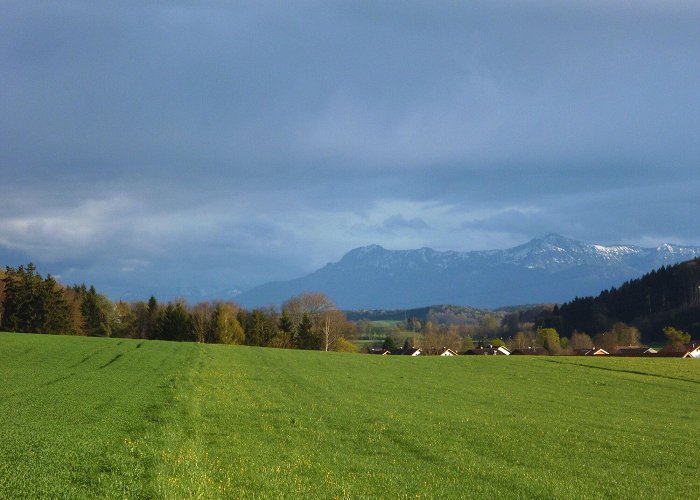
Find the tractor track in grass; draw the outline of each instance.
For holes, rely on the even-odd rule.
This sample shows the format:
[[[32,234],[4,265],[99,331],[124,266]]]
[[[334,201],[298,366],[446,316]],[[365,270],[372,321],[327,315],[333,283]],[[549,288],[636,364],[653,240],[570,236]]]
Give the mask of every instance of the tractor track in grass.
[[[67,380],[75,376],[75,372],[72,372],[67,374],[47,381],[43,383],[40,387],[47,387],[53,385],[62,381]]]
[[[120,359],[123,355],[123,353],[119,353],[114,356],[107,362],[100,366],[99,369],[103,369]]]
[[[69,366],[69,368],[75,368],[87,362],[102,352],[111,348],[109,345],[105,345],[105,346],[94,350],[85,356],[77,362]]]

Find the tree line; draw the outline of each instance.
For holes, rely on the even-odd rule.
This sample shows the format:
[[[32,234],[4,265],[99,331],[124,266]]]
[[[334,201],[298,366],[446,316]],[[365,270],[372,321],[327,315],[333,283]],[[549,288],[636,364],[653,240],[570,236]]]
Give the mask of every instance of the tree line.
[[[389,349],[405,345],[420,347],[427,353],[436,353],[445,347],[461,352],[479,345],[504,345],[512,349],[542,347],[552,354],[563,354],[573,350],[595,346],[610,350],[620,346],[638,345],[642,341],[675,341],[669,331],[700,335],[700,258],[678,265],[665,267],[593,297],[577,298],[560,306],[544,306],[470,316],[467,324],[463,313],[456,319],[449,308],[438,315],[428,314],[423,319],[408,316],[390,327],[377,327],[365,319],[351,323],[328,297],[320,293],[304,293],[285,302],[280,309],[270,307],[247,310],[232,302],[214,301],[190,305],[181,300],[161,303],[153,296],[147,301],[111,301],[92,286],[80,285],[64,286],[50,275],[42,278],[33,264],[0,270],[0,330],[6,331],[187,341],[303,349],[351,351],[356,349],[349,339],[363,338]]]
[[[183,301],[173,301],[162,304],[153,296],[147,301],[119,301],[115,303],[91,286],[82,285],[64,286],[50,275],[43,278],[32,263],[15,268],[7,267],[0,271],[0,330],[15,332],[96,336],[246,345],[332,351],[350,351],[355,349],[348,339],[355,335],[355,328],[324,294],[307,292],[289,299],[279,310],[273,307],[246,310],[233,302],[214,301],[190,305]]]
[[[572,354],[579,349],[589,349],[595,346],[613,353],[618,347],[641,346],[641,333],[636,327],[620,322],[614,324],[610,329],[592,336],[586,333],[575,330],[567,336],[562,336],[555,328],[542,326],[530,321],[517,321],[518,313],[510,313],[499,321],[493,316],[484,316],[478,325],[449,325],[426,322],[414,336],[403,336],[397,331],[387,333],[380,347],[390,351],[399,347],[420,347],[425,354],[436,354],[447,348],[460,353],[479,347],[506,347],[510,350],[522,349],[541,348],[549,354],[558,355]],[[670,342],[678,342],[676,340],[666,335]],[[685,332],[678,332],[681,336]]]
[[[585,331],[583,326],[574,324],[570,330],[562,330],[560,322],[548,322],[567,306],[540,305],[532,307],[513,308],[480,314],[477,322],[466,324],[461,321],[455,324],[439,322],[444,316],[426,316],[437,321],[419,319],[414,317],[395,322],[392,327],[371,328],[371,322],[362,319],[356,323],[362,339],[368,337],[368,332],[374,330],[381,335],[381,341],[374,346],[389,350],[401,347],[417,347],[427,354],[437,354],[447,347],[456,352],[465,352],[476,347],[492,346],[497,347],[504,346],[511,350],[541,348],[549,354],[561,355],[572,354],[581,349],[600,348],[612,353],[623,347],[637,347],[646,342],[665,342],[671,344],[684,344],[690,342],[691,336],[682,325],[661,322],[654,336],[645,336],[637,324],[621,321],[617,318],[608,318],[603,327],[595,331]],[[696,314],[695,321],[700,317]]]

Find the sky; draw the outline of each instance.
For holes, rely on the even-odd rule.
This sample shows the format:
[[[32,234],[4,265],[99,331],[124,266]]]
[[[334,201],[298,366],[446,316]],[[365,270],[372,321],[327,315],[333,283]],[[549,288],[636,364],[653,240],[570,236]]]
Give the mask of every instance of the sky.
[[[112,297],[177,296],[184,289],[233,293],[267,281],[295,278],[336,260],[352,248],[375,243],[391,249],[431,248],[464,251],[511,247],[551,232],[590,242],[655,246],[664,242],[700,246],[700,2],[693,0],[370,1],[78,0],[0,0],[0,264],[14,266],[33,260],[42,274],[52,273],[66,284],[89,282]]]

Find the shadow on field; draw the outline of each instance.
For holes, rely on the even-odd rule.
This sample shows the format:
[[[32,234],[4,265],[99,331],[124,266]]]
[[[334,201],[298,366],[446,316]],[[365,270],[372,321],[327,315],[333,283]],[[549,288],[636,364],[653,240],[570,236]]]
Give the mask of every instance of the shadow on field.
[[[700,384],[699,381],[678,377],[675,377],[666,375],[656,374],[634,370],[629,370],[598,366],[589,365],[584,363],[564,362],[553,359],[548,359],[544,361],[564,365],[573,365],[590,369],[634,374],[651,377],[673,380],[687,382],[695,384]]]

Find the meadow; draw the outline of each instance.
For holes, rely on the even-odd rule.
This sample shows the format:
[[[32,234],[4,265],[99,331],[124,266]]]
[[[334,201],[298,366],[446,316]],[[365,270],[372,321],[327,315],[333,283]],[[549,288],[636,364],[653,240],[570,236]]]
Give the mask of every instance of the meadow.
[[[0,337],[0,498],[54,497],[69,498],[252,498],[257,497],[336,498],[695,498],[700,486],[697,428],[700,421],[700,362],[683,359],[548,357],[392,357],[184,343],[2,333]]]

